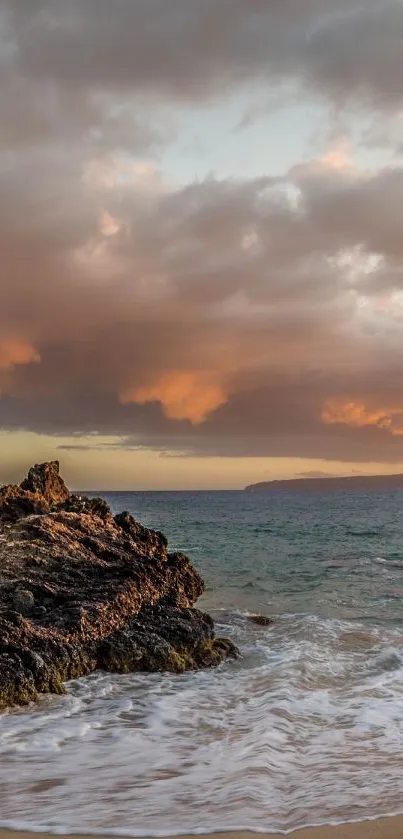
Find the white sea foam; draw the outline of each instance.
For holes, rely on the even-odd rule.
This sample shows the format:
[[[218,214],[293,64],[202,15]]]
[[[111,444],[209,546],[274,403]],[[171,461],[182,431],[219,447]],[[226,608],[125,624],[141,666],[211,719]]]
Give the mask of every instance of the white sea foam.
[[[68,696],[42,699],[41,706],[10,713],[0,718],[0,812],[3,825],[46,829],[56,832],[92,832],[134,835],[157,835],[237,828],[284,831],[314,823],[333,823],[399,812],[402,799],[401,758],[403,739],[403,630],[291,615],[280,618],[270,630],[252,625],[243,616],[222,614],[217,620],[231,623],[218,628],[231,633],[242,649],[243,659],[213,671],[185,675],[117,676],[98,674],[70,684]]]

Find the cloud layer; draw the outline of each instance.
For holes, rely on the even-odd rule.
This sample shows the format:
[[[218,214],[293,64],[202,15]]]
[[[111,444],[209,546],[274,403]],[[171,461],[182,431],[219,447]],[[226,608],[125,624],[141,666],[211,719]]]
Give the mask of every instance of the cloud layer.
[[[357,97],[380,106],[401,104],[403,9],[400,0],[340,0],[336,7],[332,0],[286,0],[269,3],[265,0],[179,0],[115,0],[112,11],[109,0],[69,0],[68,4],[60,0],[1,0],[7,48],[3,49],[3,62],[15,79],[30,79],[32,84],[48,84],[66,97],[63,102],[53,101],[55,111],[60,104],[69,105],[78,119],[85,104],[95,115],[97,100],[110,96],[131,97],[138,94],[192,102],[220,94],[244,83],[291,80],[300,86],[311,85],[338,100]],[[43,117],[41,110],[36,112],[36,128]]]
[[[399,165],[373,172],[354,168],[344,145],[330,149],[322,158],[294,166],[285,176],[224,180],[215,178],[180,186],[171,183],[148,160],[174,130],[177,108],[215,101],[245,85],[285,85],[370,114],[401,109],[403,5],[399,2],[338,2],[287,0],[273,4],[260,0],[143,0],[107,1],[3,0],[0,5],[4,36],[0,46],[2,128],[0,138],[0,427],[58,434],[98,433],[122,436],[122,445],[201,454],[294,456],[394,462],[402,457],[403,400],[401,343],[403,319],[403,168]]]

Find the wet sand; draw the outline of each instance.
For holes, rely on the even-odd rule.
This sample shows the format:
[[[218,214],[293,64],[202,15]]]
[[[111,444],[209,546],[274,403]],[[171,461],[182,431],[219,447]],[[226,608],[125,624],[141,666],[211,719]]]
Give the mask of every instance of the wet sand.
[[[310,828],[299,830],[287,835],[292,839],[403,839],[403,815],[374,821],[327,827]],[[267,837],[267,839],[284,839],[284,834],[256,834],[240,831],[205,835],[203,839],[252,839],[260,837]],[[0,839],[52,839],[51,834],[41,833],[36,833],[2,830],[0,828]],[[84,834],[80,836],[76,834],[68,839],[92,839]],[[195,839],[190,836],[182,836],[181,839]],[[117,837],[108,837],[113,839]],[[108,839],[105,835],[104,839]]]

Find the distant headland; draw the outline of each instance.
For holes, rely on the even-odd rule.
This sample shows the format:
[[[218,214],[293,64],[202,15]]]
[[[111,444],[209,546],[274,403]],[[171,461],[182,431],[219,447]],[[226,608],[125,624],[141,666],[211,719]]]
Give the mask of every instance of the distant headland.
[[[319,477],[299,478],[283,480],[275,480],[253,484],[246,487],[245,491],[254,493],[263,492],[267,493],[284,492],[321,493],[325,492],[356,491],[368,492],[373,491],[384,491],[398,489],[403,489],[403,474],[395,474],[393,475],[355,476],[341,477]]]

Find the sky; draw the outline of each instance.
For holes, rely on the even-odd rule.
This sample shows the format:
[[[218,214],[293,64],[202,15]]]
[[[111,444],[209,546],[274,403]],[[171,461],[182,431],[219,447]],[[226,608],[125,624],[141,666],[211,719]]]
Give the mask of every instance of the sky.
[[[0,0],[0,482],[20,480],[31,463],[58,458],[66,481],[76,489],[236,489],[256,481],[302,476],[397,473],[403,467],[403,0],[163,0]]]

